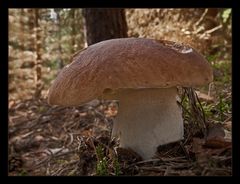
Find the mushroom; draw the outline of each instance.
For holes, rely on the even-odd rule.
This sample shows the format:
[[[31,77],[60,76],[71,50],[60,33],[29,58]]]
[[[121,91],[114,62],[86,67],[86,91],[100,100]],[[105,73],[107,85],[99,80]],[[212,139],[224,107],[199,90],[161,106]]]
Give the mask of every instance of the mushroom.
[[[182,114],[181,108],[177,103],[178,94],[177,87],[180,86],[187,87],[204,85],[210,83],[213,79],[212,69],[209,64],[202,55],[189,46],[169,41],[160,41],[152,39],[138,38],[121,38],[103,41],[90,46],[85,49],[74,56],[72,63],[63,68],[49,90],[48,103],[50,104],[66,106],[76,106],[90,101],[94,99],[110,99],[119,100],[119,110],[113,125],[112,136],[118,136],[120,139],[120,147],[129,148],[136,152],[144,159],[153,158],[158,146],[182,140],[184,133]]]

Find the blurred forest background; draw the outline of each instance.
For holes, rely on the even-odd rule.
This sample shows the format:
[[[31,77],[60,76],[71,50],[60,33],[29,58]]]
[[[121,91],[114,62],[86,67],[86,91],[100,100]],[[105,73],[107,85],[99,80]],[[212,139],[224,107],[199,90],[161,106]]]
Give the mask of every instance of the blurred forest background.
[[[71,61],[72,56],[78,51],[88,46],[85,20],[83,14],[83,9],[56,9],[9,9],[9,128],[9,171],[11,175],[91,175],[111,173],[109,170],[113,169],[116,175],[142,175],[140,171],[129,174],[130,171],[116,171],[117,165],[108,166],[109,173],[103,165],[89,166],[79,160],[75,153],[79,135],[93,135],[95,130],[96,114],[91,108],[84,111],[78,108],[69,108],[49,107],[46,101],[48,89],[60,70]],[[127,37],[139,37],[169,40],[188,44],[195,48],[206,57],[213,67],[214,71],[214,82],[210,85],[196,90],[208,121],[221,124],[225,132],[231,133],[231,84],[232,30],[231,9],[201,8],[197,9],[124,9],[127,25]],[[222,152],[214,152],[215,157],[218,153],[218,160],[208,167],[213,169],[200,171],[207,167],[200,165],[196,171],[188,172],[177,174],[185,175],[231,175],[231,154],[225,155],[226,145],[225,140],[219,144]],[[99,107],[107,118],[115,116],[114,104],[110,102],[107,105],[102,103]],[[81,133],[72,133],[71,130],[84,127]],[[105,125],[101,125],[104,132],[108,131]],[[172,174],[158,171],[162,174],[170,175]],[[98,156],[90,159],[100,160]],[[82,171],[80,164],[85,164]],[[155,175],[153,168],[150,174]],[[201,145],[201,140],[195,140]],[[202,147],[197,149],[204,152]],[[56,154],[59,159],[53,158]],[[101,118],[97,122],[101,124]]]

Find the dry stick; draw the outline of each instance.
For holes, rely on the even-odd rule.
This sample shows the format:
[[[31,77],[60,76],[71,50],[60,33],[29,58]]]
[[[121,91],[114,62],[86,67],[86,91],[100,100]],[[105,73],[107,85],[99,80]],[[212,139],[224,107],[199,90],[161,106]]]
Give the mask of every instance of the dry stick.
[[[109,121],[108,120],[105,116],[105,115],[98,111],[99,110],[94,109],[94,113],[95,113],[101,117],[105,123],[109,124]]]
[[[206,15],[208,11],[208,8],[206,8],[204,12],[198,21],[194,24],[194,28],[199,25],[202,20],[203,20]]]
[[[78,145],[76,149],[79,153],[82,143],[81,137],[77,136],[77,138],[76,138],[78,142]]]
[[[21,123],[19,123],[16,125],[12,127],[9,127],[11,130],[11,133],[12,135],[17,133],[23,130],[31,128],[31,125],[30,127],[26,125],[27,122],[34,121],[32,122],[38,121],[34,118],[30,119],[28,119],[24,121],[21,121]],[[12,128],[16,128],[15,129],[11,129]]]
[[[189,132],[187,136],[187,137],[183,143],[181,144],[186,145],[190,138],[191,134]]]
[[[55,158],[66,155],[67,154],[75,152],[77,150],[71,150],[67,152],[61,153],[57,155],[57,154],[58,153],[62,151],[64,149],[61,149],[61,150],[57,152],[56,154],[52,154],[50,150],[50,156],[37,163],[32,169],[33,170],[39,168],[42,164],[51,160],[54,158]]]
[[[154,162],[161,161],[163,160],[161,159],[157,158],[159,159],[152,159],[141,161],[131,164],[132,165],[136,165],[141,164]]]
[[[141,167],[138,169],[151,171],[155,171],[159,172],[160,171],[164,172],[167,170],[165,169],[164,169],[153,167],[148,168],[150,167]]]
[[[183,169],[190,168],[192,165],[188,163],[165,163],[165,165],[163,165],[152,167],[151,166],[149,167],[144,166],[140,167],[139,168],[143,170],[159,171],[164,171],[166,176],[168,174],[170,169]]]
[[[202,34],[201,34],[199,38],[201,39],[202,38],[207,34],[209,34],[223,27],[221,26],[223,25],[220,25],[216,27],[206,31]]]
[[[164,173],[164,176],[167,176],[169,174],[170,168],[168,165]]]
[[[183,143],[182,142],[181,140],[180,142],[180,146],[186,156],[186,157],[189,161],[190,159],[189,153],[185,150],[187,149],[185,148]]]
[[[62,176],[62,173],[66,172],[68,170],[72,170],[72,168],[68,168],[66,167],[62,169],[57,173],[54,175],[58,176]]]
[[[172,147],[174,148],[167,149],[169,150],[164,153],[161,153],[161,156],[166,156],[167,155],[176,149],[176,147]],[[173,156],[173,158],[174,158],[174,157]]]
[[[70,142],[65,146],[68,147],[73,143],[73,134],[71,133],[69,133],[70,137]]]
[[[165,158],[151,159],[137,162],[130,165],[127,167],[131,167],[136,165],[149,163],[154,162],[167,162],[176,161],[174,162],[179,161],[185,161],[185,160],[184,158],[186,157],[174,157],[172,158]]]
[[[79,168],[75,166],[73,169],[73,170],[70,171],[70,173],[68,173],[68,177],[70,174],[71,172],[71,176],[72,175],[76,173],[76,170],[77,172]],[[79,161],[78,160],[78,162],[79,162]]]
[[[56,157],[60,157],[66,155],[70,153],[74,153],[77,149],[73,149],[75,150],[70,150],[66,152],[61,153],[57,152],[60,154],[54,155],[56,154],[52,155],[56,158]],[[61,151],[62,151],[62,150],[61,149]]]
[[[79,162],[79,160],[75,160],[73,161],[72,161],[68,163],[67,163],[62,166],[64,168],[61,168],[56,171],[54,171],[56,172],[51,175],[58,175],[59,176],[64,172],[70,169],[66,166],[70,165],[75,164]],[[77,168],[76,166],[75,171]]]
[[[51,172],[53,173],[50,173],[50,176],[56,176],[56,175],[60,170],[61,172],[61,168],[59,168],[54,171]]]
[[[213,86],[214,88],[214,83],[212,82],[211,82],[208,87],[208,96],[211,96],[211,90]]]
[[[193,31],[193,34],[197,34],[205,29],[204,28],[203,26],[202,26],[197,29],[198,30]]]
[[[42,123],[43,122],[40,122],[42,117],[52,114],[54,113],[50,112],[52,113],[49,113],[50,108],[46,113],[42,114],[37,118],[35,119],[27,120],[24,122],[28,122],[32,120],[33,120],[30,126],[26,126],[26,125],[21,128],[22,130],[26,129],[30,129],[34,128],[38,125],[41,125]],[[50,122],[52,121],[44,121],[43,123]],[[65,108],[63,108],[58,109],[61,110]]]
[[[74,121],[70,123],[68,122],[66,122],[63,126],[66,131],[66,132],[72,129],[76,124],[77,123],[79,122],[76,121]]]
[[[183,163],[176,166],[171,167],[174,169],[188,169],[192,167],[193,163]]]
[[[51,159],[52,158],[48,157],[40,161],[36,164],[32,167],[34,168],[31,168],[31,170],[35,170],[40,167],[41,167],[41,165]]]
[[[95,145],[94,144],[92,137],[90,137],[90,142],[91,144],[94,149],[94,151],[98,161],[100,161],[100,158],[98,156]]]
[[[185,157],[183,156],[181,156],[179,157],[166,158],[162,158],[160,159],[164,162],[169,162],[174,161],[175,162],[180,161],[178,162],[186,161]]]
[[[206,32],[204,33],[209,34],[223,27],[222,26],[220,23],[220,25],[216,27],[206,31]]]
[[[130,166],[134,166],[142,170],[144,170],[157,171],[157,172],[161,171],[165,173],[166,176],[169,171],[169,169],[178,169],[176,170],[190,168],[192,166],[191,163],[186,162],[186,160],[183,161],[185,162],[176,162],[169,160],[169,162],[160,163],[162,164],[160,166],[156,166],[152,167],[153,166],[148,167],[146,166],[142,166],[138,167],[137,165],[133,165],[133,164]]]
[[[225,123],[231,119],[232,119],[232,116],[230,116],[222,123]]]
[[[46,168],[46,174],[44,175],[50,175],[50,165],[51,167],[50,162],[48,162]]]
[[[51,176],[61,176],[63,172],[67,171],[68,170],[73,168],[68,168],[64,165],[65,166],[61,166],[63,167],[58,169],[53,173],[52,172]]]

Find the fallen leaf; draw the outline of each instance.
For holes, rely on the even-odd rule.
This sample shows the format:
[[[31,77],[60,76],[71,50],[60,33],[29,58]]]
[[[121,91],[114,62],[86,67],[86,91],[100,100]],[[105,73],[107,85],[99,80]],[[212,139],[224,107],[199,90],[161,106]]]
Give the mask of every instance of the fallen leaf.
[[[226,147],[232,144],[231,141],[231,135],[228,134],[232,134],[230,132],[224,129],[222,124],[217,124],[215,125],[214,125],[208,129],[208,132],[205,144],[204,145],[205,147],[214,148],[221,148]]]

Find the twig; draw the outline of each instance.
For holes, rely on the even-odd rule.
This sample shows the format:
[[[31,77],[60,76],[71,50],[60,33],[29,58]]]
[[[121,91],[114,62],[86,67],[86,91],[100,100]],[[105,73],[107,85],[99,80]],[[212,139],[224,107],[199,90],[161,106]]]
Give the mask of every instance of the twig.
[[[208,87],[208,96],[211,96],[211,90],[213,86],[214,88],[214,83],[212,82],[211,82]]]
[[[164,173],[164,176],[167,176],[169,173],[170,167],[168,165]]]
[[[136,165],[149,163],[156,162],[161,162],[159,163],[167,162],[176,161],[174,162],[181,161],[186,161],[184,158],[186,157],[174,157],[172,158],[165,158],[151,159],[137,162],[130,165],[127,167],[131,167]]]
[[[158,171],[164,172],[167,170],[165,169],[154,167],[141,167],[138,169],[151,171],[155,171],[160,172]]]
[[[208,11],[208,8],[206,8],[204,12],[200,18],[194,25],[194,27],[198,26],[202,20],[203,20],[206,15]]]
[[[177,162],[186,161],[185,158],[187,157],[183,156],[178,157],[166,158],[163,158],[159,159],[163,162],[171,162],[172,161]]]
[[[206,35],[211,33],[223,27],[221,26],[223,25],[220,25],[216,27],[206,31],[198,37],[200,38],[201,39]]]
[[[206,32],[204,33],[209,34],[223,27],[222,26],[220,23],[220,25],[216,27],[206,31]]]
[[[60,157],[68,154],[73,153],[77,150],[75,148],[74,150],[70,150],[66,152],[60,153],[56,155],[54,155],[55,159],[57,157]],[[61,151],[62,151],[62,150],[61,149]]]
[[[49,175],[53,176],[57,176],[57,173],[62,170],[62,168],[58,168],[58,169],[54,171]]]
[[[31,168],[31,170],[35,170],[40,167],[41,167],[41,165],[49,160],[51,160],[51,157],[48,157],[40,161],[36,164],[32,167],[34,168]]]
[[[68,147],[73,143],[73,134],[71,133],[69,133],[70,137],[70,142],[65,146]]]
[[[205,131],[204,134],[206,137],[206,129],[207,131],[206,124],[206,119],[204,110],[198,97],[195,91],[194,94],[196,100],[197,98],[197,101],[200,107],[200,110],[202,114],[202,121],[203,119],[202,123]]]
[[[68,170],[73,169],[68,167],[67,166],[78,163],[79,161],[80,160],[75,160],[68,163],[64,164],[63,163],[63,168],[57,169],[59,170],[55,171],[56,172],[50,175],[54,176],[56,176],[54,175],[58,176],[62,175],[62,173]],[[74,170],[76,171],[78,169],[77,166]]]
[[[100,161],[100,159],[97,153],[96,148],[93,141],[92,137],[90,137],[90,142],[94,150],[94,152],[96,156],[98,161]]]
[[[52,154],[50,150],[49,152],[51,155],[44,159],[40,161],[36,164],[35,164],[31,170],[34,170],[38,168],[43,164],[50,161],[54,158],[55,158],[66,155],[67,154],[75,152],[75,150],[72,150],[67,152],[61,153],[57,155],[55,155],[63,150],[63,149],[59,151],[55,154]]]
[[[95,113],[101,117],[103,119],[104,123],[110,124],[109,123],[109,122],[107,118],[100,112],[98,110],[94,109],[94,113]]]
[[[150,159],[148,160],[140,161],[132,164],[129,166],[133,165],[137,165],[140,164],[149,163],[153,162],[162,161],[161,159]]]
[[[185,148],[183,143],[181,142],[180,141],[180,146],[182,149],[188,160],[190,160],[190,157],[187,151],[186,152],[186,148]]]
[[[224,120],[223,124],[230,120],[231,118],[232,120],[232,116],[230,116],[225,120]]]

